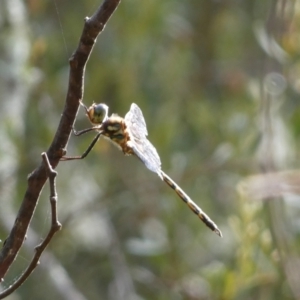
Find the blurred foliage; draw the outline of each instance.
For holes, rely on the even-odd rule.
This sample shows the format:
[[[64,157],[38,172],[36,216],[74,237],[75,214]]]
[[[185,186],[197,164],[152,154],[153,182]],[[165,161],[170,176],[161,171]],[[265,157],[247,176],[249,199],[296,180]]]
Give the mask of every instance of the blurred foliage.
[[[150,172],[135,157],[126,157],[106,140],[101,140],[90,155],[83,161],[62,162],[58,168],[59,221],[64,225],[41,260],[41,265],[23,286],[7,299],[68,299],[72,289],[91,299],[300,299],[300,246],[299,163],[300,110],[299,106],[300,76],[300,0],[238,1],[188,0],[142,1],[128,0],[122,2],[98,40],[86,69],[84,103],[105,102],[114,113],[124,116],[133,101],[143,109],[150,137],[161,157],[163,168],[219,226],[225,237],[221,239],[204,226],[182,203],[175,193]],[[68,80],[68,59],[76,47],[83,27],[84,17],[90,16],[99,5],[99,1],[39,1],[3,0],[0,5],[0,86],[1,90],[0,129],[0,200],[0,240],[4,241],[13,223],[26,187],[26,177],[41,160],[40,153],[48,148],[54,135],[64,104]],[[47,232],[51,220],[47,186],[43,192],[24,247],[2,286],[9,286],[27,265],[38,242]],[[81,154],[93,138],[88,134],[79,138],[72,137],[68,149],[68,154]],[[75,127],[81,129],[89,126],[84,110],[80,110]],[[59,289],[59,282],[63,282],[65,289]]]

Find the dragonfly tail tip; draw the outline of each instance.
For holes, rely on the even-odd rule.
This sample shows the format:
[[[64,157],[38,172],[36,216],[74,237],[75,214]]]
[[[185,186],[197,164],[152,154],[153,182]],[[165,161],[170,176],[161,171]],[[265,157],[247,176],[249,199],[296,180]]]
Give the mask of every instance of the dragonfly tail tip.
[[[223,236],[221,231],[217,228],[213,230],[215,231],[214,232],[220,236],[222,239]]]

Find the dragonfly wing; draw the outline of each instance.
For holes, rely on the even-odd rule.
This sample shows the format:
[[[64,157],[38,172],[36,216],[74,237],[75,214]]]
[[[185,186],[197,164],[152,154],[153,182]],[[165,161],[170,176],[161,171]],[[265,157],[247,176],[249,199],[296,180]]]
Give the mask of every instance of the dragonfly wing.
[[[161,178],[161,163],[160,158],[154,146],[146,139],[145,138],[143,145],[139,145],[138,142],[131,146],[133,150],[136,155],[145,165],[150,171],[157,173]]]
[[[146,138],[148,134],[145,120],[141,110],[135,103],[131,103],[130,111],[125,115],[125,121],[129,127],[132,134],[136,139],[138,139],[142,140]]]
[[[145,165],[148,169],[156,173],[160,176],[161,163],[160,158],[155,148],[147,138],[147,134],[148,134],[145,120],[143,116],[142,112],[138,106],[134,103],[132,103],[130,110],[125,117],[125,121],[131,135],[131,147],[136,155]]]

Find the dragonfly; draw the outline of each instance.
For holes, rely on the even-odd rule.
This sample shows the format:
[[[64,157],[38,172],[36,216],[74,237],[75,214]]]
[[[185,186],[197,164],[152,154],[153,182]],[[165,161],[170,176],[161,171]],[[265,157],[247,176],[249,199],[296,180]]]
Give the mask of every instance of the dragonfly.
[[[64,156],[60,159],[63,161],[80,159],[84,159],[91,151],[101,136],[103,136],[111,141],[126,155],[134,155],[141,160],[146,167],[151,171],[157,174],[168,186],[172,188],[183,201],[200,219],[205,225],[221,237],[222,237],[222,233],[218,227],[202,209],[180,188],[178,184],[165,173],[161,170],[161,161],[156,149],[147,138],[148,133],[145,120],[142,112],[136,103],[132,103],[129,111],[123,118],[116,114],[113,114],[108,118],[108,106],[103,103],[98,104],[94,103],[89,107],[80,102],[81,106],[83,106],[89,119],[93,126],[79,131],[76,131],[73,127],[73,131],[76,137],[91,131],[96,131],[97,133],[93,140],[84,153],[79,156]]]

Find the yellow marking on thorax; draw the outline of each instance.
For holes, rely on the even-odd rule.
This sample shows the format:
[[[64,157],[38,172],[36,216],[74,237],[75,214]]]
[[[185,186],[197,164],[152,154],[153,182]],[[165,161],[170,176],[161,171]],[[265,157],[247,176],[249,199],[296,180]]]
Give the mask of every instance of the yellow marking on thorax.
[[[132,140],[131,139],[130,136],[129,131],[126,124],[124,119],[116,115],[113,115],[103,124],[106,130],[104,131],[103,135],[104,135],[112,140],[116,145],[120,147],[124,154],[129,155],[134,154],[134,153],[131,147],[129,146],[128,141]],[[121,127],[117,130],[114,130],[114,129],[117,123]]]

